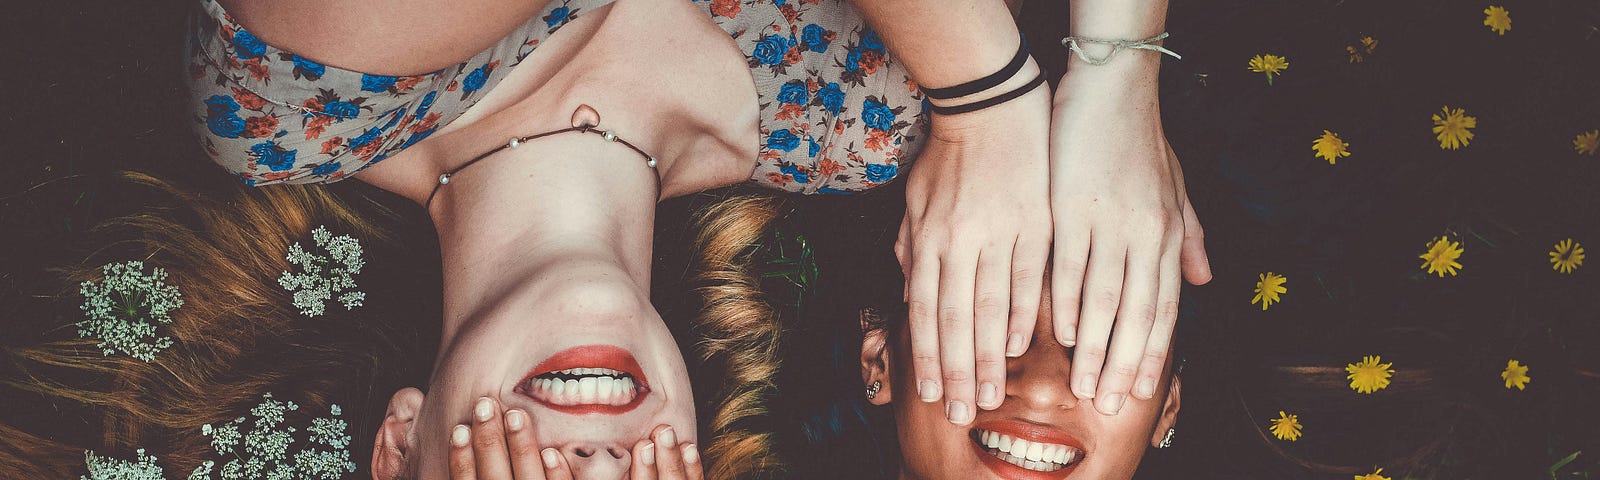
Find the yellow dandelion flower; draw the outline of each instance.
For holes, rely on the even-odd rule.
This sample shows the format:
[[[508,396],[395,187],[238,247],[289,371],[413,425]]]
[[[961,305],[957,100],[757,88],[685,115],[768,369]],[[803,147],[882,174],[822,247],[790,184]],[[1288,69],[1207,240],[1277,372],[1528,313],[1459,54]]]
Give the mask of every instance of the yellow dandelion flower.
[[[1457,275],[1457,269],[1465,268],[1457,260],[1464,254],[1464,249],[1459,242],[1452,242],[1443,236],[1435,238],[1427,244],[1428,250],[1418,257],[1424,261],[1421,267],[1426,268],[1427,273],[1436,274],[1441,278],[1447,273],[1453,276]]]
[[[1476,117],[1464,116],[1464,109],[1458,108],[1452,110],[1449,106],[1444,106],[1440,114],[1434,114],[1432,118],[1434,125],[1432,130],[1443,149],[1454,150],[1469,144],[1474,135],[1470,130],[1476,127]]]
[[[1280,75],[1282,71],[1287,69],[1290,66],[1285,57],[1271,54],[1263,54],[1261,55],[1255,55],[1248,63],[1248,69],[1254,73],[1265,73],[1269,85],[1271,85],[1276,75]]]
[[[1351,156],[1348,148],[1350,144],[1339,138],[1337,134],[1328,130],[1324,130],[1322,136],[1313,141],[1312,149],[1316,152],[1316,157],[1326,159],[1332,166],[1338,158]]]
[[[1483,11],[1486,15],[1483,24],[1502,36],[1511,29],[1511,19],[1508,12],[1505,8],[1498,6],[1490,6]]]
[[[1346,371],[1348,372],[1347,379],[1351,380],[1350,387],[1359,393],[1368,394],[1387,387],[1390,383],[1390,378],[1394,371],[1391,367],[1392,363],[1379,363],[1382,356],[1365,356],[1360,363],[1347,364]]]
[[[1354,476],[1354,480],[1393,480],[1389,477],[1381,475],[1383,468],[1377,468],[1373,473],[1362,475],[1358,475]]]
[[[1270,432],[1277,438],[1281,440],[1296,441],[1301,435],[1302,426],[1298,420],[1298,415],[1288,415],[1283,411],[1279,411],[1279,418],[1271,420],[1269,424]]]
[[[1527,374],[1529,367],[1522,365],[1516,360],[1513,359],[1508,361],[1506,368],[1501,372],[1501,376],[1505,383],[1505,388],[1510,389],[1514,387],[1519,390],[1524,390],[1527,383],[1531,382],[1531,378]]]
[[[1268,272],[1260,275],[1254,291],[1255,295],[1251,302],[1253,304],[1260,303],[1264,312],[1271,304],[1282,301],[1280,295],[1286,293],[1286,287],[1283,286],[1287,280],[1284,276],[1275,274],[1271,272]]]
[[[1569,238],[1555,244],[1553,251],[1549,252],[1551,264],[1553,269],[1562,273],[1570,273],[1582,265],[1585,255],[1585,251],[1580,243],[1576,243],[1570,238]]]
[[[1347,51],[1350,63],[1362,63],[1366,55],[1370,55],[1374,53],[1378,42],[1372,36],[1363,36],[1358,40],[1358,44],[1347,45]]]
[[[1594,156],[1600,149],[1600,130],[1592,130],[1586,133],[1581,133],[1576,136],[1573,142],[1574,148],[1578,154],[1582,155],[1584,154]]]

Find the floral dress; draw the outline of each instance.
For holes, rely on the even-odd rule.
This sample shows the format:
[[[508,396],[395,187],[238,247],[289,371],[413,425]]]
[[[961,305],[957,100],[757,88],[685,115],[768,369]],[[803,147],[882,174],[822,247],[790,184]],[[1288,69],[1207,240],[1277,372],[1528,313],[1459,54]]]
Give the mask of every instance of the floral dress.
[[[465,61],[433,73],[408,76],[371,75],[322,64],[266,44],[236,23],[215,0],[203,0],[190,32],[188,66],[194,127],[211,159],[249,184],[335,182],[373,165],[426,138],[468,110],[546,39],[578,16],[611,0],[554,0],[542,11],[495,45]],[[916,155],[927,130],[924,98],[903,68],[890,58],[879,36],[868,27],[854,8],[840,0],[692,0],[733,38],[746,57],[757,91],[761,115],[759,152],[751,182],[773,188],[804,193],[844,193],[864,190],[894,180]]]

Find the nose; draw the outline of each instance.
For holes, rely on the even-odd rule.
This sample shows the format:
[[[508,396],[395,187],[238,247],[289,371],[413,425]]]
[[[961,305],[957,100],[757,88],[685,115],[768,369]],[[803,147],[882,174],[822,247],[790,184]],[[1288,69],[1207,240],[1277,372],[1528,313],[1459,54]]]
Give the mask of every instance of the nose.
[[[1040,410],[1077,408],[1079,400],[1070,390],[1071,351],[1056,342],[1048,306],[1046,302],[1037,321],[1032,344],[1022,356],[1009,360],[1006,387],[1007,402],[1015,400],[1029,409]]]
[[[631,465],[630,449],[618,445],[596,444],[574,444],[561,448],[562,452],[572,470],[573,478],[579,480],[617,480],[625,478]]]

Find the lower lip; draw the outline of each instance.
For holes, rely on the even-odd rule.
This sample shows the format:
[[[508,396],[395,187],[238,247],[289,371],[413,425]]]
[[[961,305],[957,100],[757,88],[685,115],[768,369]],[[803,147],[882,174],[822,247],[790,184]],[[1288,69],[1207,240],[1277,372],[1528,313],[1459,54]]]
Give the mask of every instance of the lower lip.
[[[969,436],[968,441],[977,452],[982,462],[992,471],[1002,478],[1014,480],[1060,480],[1070,475],[1084,461],[1083,457],[1059,470],[1048,472],[1034,471],[1009,463],[989,453],[988,448],[975,441]],[[1085,449],[1080,442],[1059,432],[1044,429],[1032,424],[1012,421],[983,422],[975,427],[979,429],[1008,435],[1012,437],[1032,441],[1072,446],[1081,451]]]
[[[577,415],[597,414],[602,415],[619,415],[633,410],[639,406],[650,393],[648,380],[642,372],[642,368],[630,352],[618,347],[607,345],[589,345],[569,348],[553,355],[535,366],[516,388],[517,392],[554,411]],[[532,395],[523,388],[531,380],[541,374],[575,368],[603,368],[627,373],[633,377],[637,390],[635,398],[627,404],[613,405],[587,404],[583,405],[555,405]]]
[[[1000,477],[1012,480],[1060,480],[1065,478],[1073,472],[1082,461],[1076,462],[1061,469],[1049,472],[1036,471],[1017,466],[988,453],[988,449],[969,439],[983,464]]]

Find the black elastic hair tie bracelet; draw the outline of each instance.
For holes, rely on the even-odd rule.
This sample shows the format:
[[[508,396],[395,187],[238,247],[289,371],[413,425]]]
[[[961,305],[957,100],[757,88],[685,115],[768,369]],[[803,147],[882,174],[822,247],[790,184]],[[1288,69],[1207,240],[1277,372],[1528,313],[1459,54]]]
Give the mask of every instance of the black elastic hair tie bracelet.
[[[1045,82],[1045,78],[1042,74],[1025,85],[1019,88],[997,96],[973,103],[953,106],[942,106],[929,104],[930,110],[934,113],[945,115],[954,115],[984,109],[1014,99],[1030,92]]]
[[[922,93],[929,98],[943,100],[966,96],[996,87],[1013,77],[1022,67],[1028,57],[1027,45],[1025,36],[1020,36],[1018,51],[1010,62],[1002,69],[990,75],[968,82],[945,88],[921,88]]]

